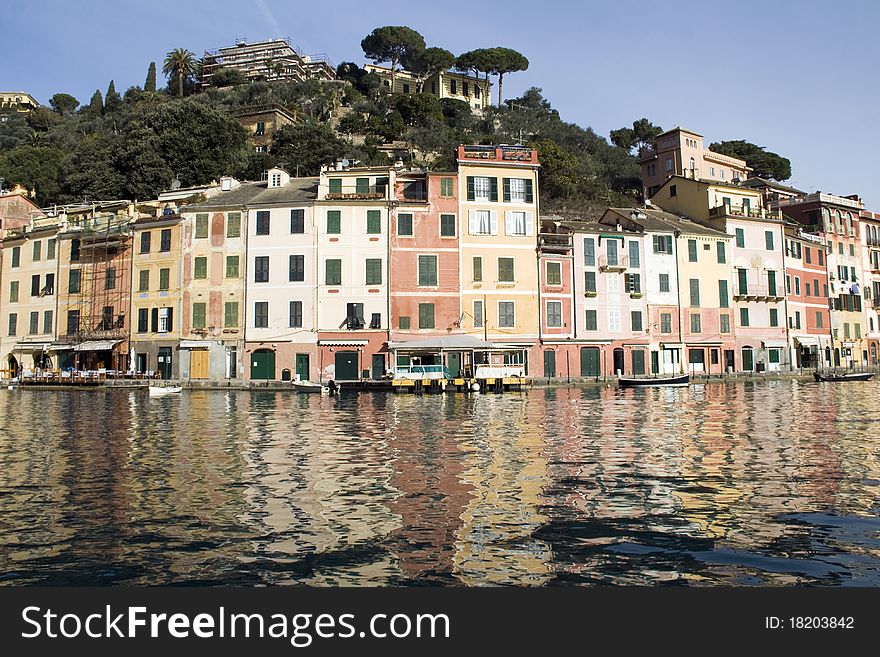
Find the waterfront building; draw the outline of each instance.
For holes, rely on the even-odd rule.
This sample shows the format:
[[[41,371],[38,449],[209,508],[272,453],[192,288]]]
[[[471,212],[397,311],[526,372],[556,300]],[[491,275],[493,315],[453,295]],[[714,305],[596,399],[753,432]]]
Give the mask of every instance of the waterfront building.
[[[132,255],[132,223],[139,215],[133,203],[125,200],[66,205],[55,209],[60,223],[58,237],[58,342],[54,347],[58,353],[57,364],[61,369],[92,370],[100,373],[125,372],[130,368],[129,355]]]
[[[741,186],[758,191],[762,194],[765,208],[770,208],[770,204],[781,199],[802,196],[805,192],[790,186],[784,185],[778,182],[756,176],[752,176],[741,183]]]
[[[439,71],[422,81],[412,72],[405,70],[395,71],[393,91],[391,87],[391,68],[372,64],[368,64],[363,67],[368,73],[372,73],[379,77],[384,88],[395,93],[410,94],[420,93],[427,93],[439,99],[450,98],[466,102],[475,114],[481,114],[483,110],[491,105],[491,83],[474,75],[453,71]]]
[[[867,327],[868,359],[872,366],[877,366],[880,353],[880,213],[862,210],[860,214],[863,272],[863,299],[868,323]]]
[[[185,380],[209,380],[215,382],[243,377],[244,322],[246,297],[245,278],[246,271],[245,228],[249,201],[266,188],[267,183],[240,183],[230,179],[220,193],[206,200],[181,207],[182,257],[182,283],[179,357],[180,377]]]
[[[12,377],[22,374],[28,375],[40,370],[53,370],[56,366],[53,349],[56,336],[56,284],[58,272],[57,235],[59,227],[58,219],[40,214],[22,227],[3,229],[3,250],[0,301],[2,309],[2,325],[0,329],[0,370],[5,370],[4,377]]]
[[[506,365],[525,365],[528,375],[530,362],[537,365],[541,356],[539,343],[540,331],[539,288],[536,241],[539,200],[537,171],[539,166],[537,150],[519,146],[460,146],[457,153],[459,210],[461,302],[463,317],[462,328],[465,332],[511,349],[504,357]]]
[[[28,225],[31,220],[45,216],[43,212],[27,195],[27,189],[17,187],[11,191],[0,192],[0,231],[20,229]]]
[[[785,237],[785,265],[786,309],[792,365],[799,369],[831,366],[831,328],[828,301],[828,275],[826,267],[826,245],[823,237],[817,233],[809,232],[801,225],[789,222],[784,225]]]
[[[316,287],[319,281],[314,203],[317,195],[318,177],[291,178],[284,169],[274,168],[268,171],[267,180],[259,194],[250,199],[247,206],[247,261],[245,329],[245,378],[252,380],[315,380],[318,375]]]
[[[724,316],[730,308],[734,316],[728,321],[735,324],[735,354],[726,353],[725,369],[732,367],[740,371],[774,371],[791,368],[786,330],[785,290],[782,279],[784,272],[782,217],[779,212],[765,209],[760,191],[734,184],[693,179],[681,176],[671,176],[660,188],[650,201],[672,212],[677,212],[733,238],[726,247],[716,245],[719,251],[711,253],[711,259],[719,265],[725,265],[729,273],[723,277],[719,268],[716,293]],[[688,262],[697,262],[697,256],[692,250],[701,246],[692,241],[688,246]],[[731,334],[731,325],[727,325],[721,333]],[[707,279],[699,283],[705,287],[714,282]],[[704,250],[712,250],[709,244],[701,244]],[[732,265],[733,282],[728,279]]]
[[[540,334],[542,350],[543,369],[540,374],[535,366],[532,370],[534,376],[542,375],[549,379],[559,376],[577,376],[573,369],[572,358],[579,358],[579,353],[573,343],[577,322],[575,318],[576,299],[574,295],[576,265],[574,244],[576,224],[557,216],[543,216],[540,223],[541,229],[538,235],[538,272],[540,284],[539,298],[540,306]]]
[[[678,127],[660,134],[655,140],[654,145],[641,149],[639,155],[643,192],[646,199],[653,197],[668,178],[672,176],[684,176],[691,179],[735,183],[745,180],[751,170],[744,160],[714,152],[704,145],[703,135]]]
[[[199,82],[202,88],[214,86],[213,75],[222,69],[234,69],[242,72],[248,81],[264,79],[276,82],[300,82],[307,79],[332,80],[336,78],[335,68],[326,54],[306,55],[293,45],[289,39],[279,38],[249,43],[242,39],[237,41],[235,45],[204,52],[200,73]]]
[[[151,377],[158,376],[163,379],[179,379],[180,371],[178,353],[180,333],[182,289],[181,230],[181,216],[169,207],[155,215],[142,214],[130,224],[133,234],[131,314],[132,324],[130,347],[131,370]]]
[[[829,283],[831,334],[830,356],[832,366],[861,366],[869,363],[869,349],[865,334],[868,324],[863,302],[862,292],[864,284],[862,242],[860,227],[860,214],[864,208],[861,199],[855,195],[843,197],[820,192],[800,196],[780,199],[772,203],[771,207],[781,210],[784,215],[803,227],[805,232],[816,234],[824,239],[827,248],[826,261]]]
[[[388,291],[389,215],[397,204],[395,193],[396,170],[392,167],[345,167],[341,164],[336,167],[323,167],[320,173],[315,211],[318,261],[317,280],[317,297],[318,363],[320,380],[346,381],[383,378],[389,365],[387,347],[390,306]]]

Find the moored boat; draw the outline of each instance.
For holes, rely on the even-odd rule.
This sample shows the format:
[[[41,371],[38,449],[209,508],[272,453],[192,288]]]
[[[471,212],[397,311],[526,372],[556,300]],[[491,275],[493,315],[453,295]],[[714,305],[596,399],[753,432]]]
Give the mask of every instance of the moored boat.
[[[873,379],[876,373],[872,372],[858,372],[846,373],[824,372],[815,371],[814,374],[816,381],[821,382],[863,381],[867,381]]]
[[[645,377],[619,377],[618,382],[621,387],[646,387],[669,386],[681,387],[689,385],[689,374],[684,374],[680,375]]]
[[[182,386],[163,386],[149,385],[149,397],[160,397],[168,395],[180,393],[182,390]]]
[[[330,390],[328,387],[317,383],[305,381],[294,382],[293,387],[299,392],[314,394],[318,393],[323,394],[329,394]]]

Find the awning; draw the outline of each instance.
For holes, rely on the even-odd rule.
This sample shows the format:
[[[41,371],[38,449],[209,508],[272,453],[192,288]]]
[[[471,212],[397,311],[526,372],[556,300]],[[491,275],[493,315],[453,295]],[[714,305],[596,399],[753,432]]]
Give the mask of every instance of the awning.
[[[48,351],[51,345],[49,342],[20,342],[16,343],[12,351]]]
[[[452,350],[495,349],[496,345],[471,335],[453,335],[441,336],[416,340],[391,342],[388,343],[389,349],[397,351],[429,351]]]
[[[819,346],[819,336],[794,336],[794,340],[798,342],[801,346]]]
[[[719,347],[723,345],[722,341],[701,341],[699,342],[688,342],[686,346],[694,348],[705,347]]]
[[[685,347],[684,343],[667,343],[661,342],[660,345],[663,349],[682,349]]]
[[[370,342],[367,340],[353,340],[319,340],[318,343],[319,346],[365,346]]]
[[[74,349],[75,345],[68,343],[53,343],[49,346],[48,351],[70,351]]]
[[[181,340],[178,348],[185,349],[205,349],[210,347],[213,343],[213,341],[205,340]]]
[[[764,348],[788,348],[788,343],[784,340],[766,340],[761,342]]]
[[[78,352],[97,351],[106,351],[111,350],[122,340],[104,340],[102,341],[87,341],[76,345],[73,350]]]

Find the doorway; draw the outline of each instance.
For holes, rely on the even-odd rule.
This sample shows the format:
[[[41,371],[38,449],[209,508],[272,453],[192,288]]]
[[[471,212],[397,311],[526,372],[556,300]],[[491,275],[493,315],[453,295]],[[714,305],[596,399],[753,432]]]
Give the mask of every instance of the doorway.
[[[580,358],[581,362],[581,377],[592,377],[597,378],[600,372],[599,367],[599,349],[592,347],[581,348]]]
[[[384,354],[373,354],[371,361],[371,369],[372,379],[376,380],[380,380],[384,377],[385,369],[385,358]]]
[[[190,351],[190,379],[207,379],[208,377],[209,353],[207,349],[195,349]]]
[[[303,381],[309,380],[310,374],[310,361],[309,354],[297,353],[295,357],[295,373],[298,378]]]
[[[618,376],[624,374],[625,363],[624,350],[621,348],[615,348],[613,351],[613,362],[614,374]]]
[[[556,376],[556,366],[555,351],[551,350],[544,350],[544,376],[547,378],[552,378]]]
[[[136,353],[136,372],[143,374],[147,371],[148,365],[148,354],[144,353]]]
[[[337,381],[344,380],[358,380],[358,352],[354,351],[340,351],[335,353],[335,377]]]
[[[269,349],[258,349],[251,354],[251,379],[258,380],[273,380],[275,377],[275,352]]]
[[[742,367],[743,371],[752,371],[754,368],[754,357],[753,350],[750,346],[742,349]]]
[[[449,372],[449,376],[452,378],[458,378],[461,374],[461,352],[452,352],[446,354],[447,364],[447,368]]]
[[[171,347],[160,347],[158,351],[158,365],[161,379],[169,379],[172,375],[172,351]]]

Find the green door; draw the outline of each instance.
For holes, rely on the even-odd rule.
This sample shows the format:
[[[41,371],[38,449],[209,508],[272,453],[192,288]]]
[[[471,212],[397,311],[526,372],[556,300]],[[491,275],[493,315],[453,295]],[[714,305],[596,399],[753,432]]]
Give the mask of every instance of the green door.
[[[645,350],[635,349],[631,352],[632,358],[632,370],[634,375],[645,375]]]
[[[358,353],[354,351],[340,351],[335,353],[335,379],[339,381],[350,380],[359,380],[358,367]]]
[[[742,363],[743,371],[751,371],[754,369],[753,354],[753,349],[742,349]]]
[[[555,351],[551,350],[544,350],[544,377],[551,378],[556,376],[556,372]]]
[[[305,381],[309,380],[310,374],[309,354],[297,353],[295,359],[295,373],[301,380]]]
[[[261,349],[253,352],[251,356],[251,379],[256,380],[271,380],[275,378],[275,352],[268,349]]]
[[[385,358],[384,354],[373,354],[371,363],[372,367],[372,378],[375,380],[379,380],[384,377],[385,367]]]
[[[447,353],[446,356],[447,369],[448,369],[450,378],[458,378],[461,374],[461,353],[457,352]]]
[[[585,347],[581,349],[581,377],[598,377],[600,372],[599,363],[599,348]]]

